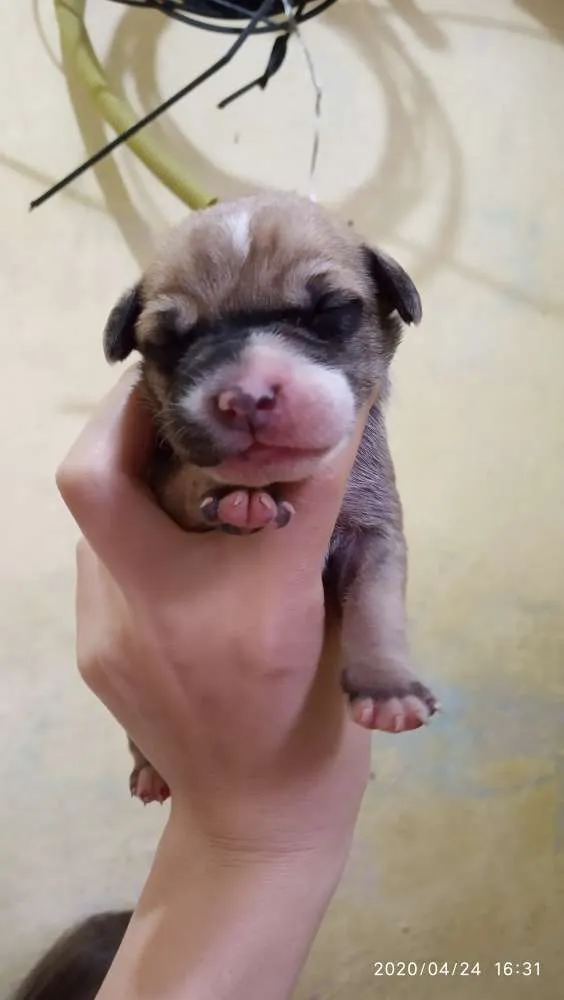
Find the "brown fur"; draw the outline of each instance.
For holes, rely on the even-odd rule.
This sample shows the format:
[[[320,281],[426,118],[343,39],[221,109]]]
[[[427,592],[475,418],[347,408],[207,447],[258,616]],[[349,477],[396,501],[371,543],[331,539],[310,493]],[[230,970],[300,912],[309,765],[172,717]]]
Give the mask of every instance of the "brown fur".
[[[291,195],[278,194],[249,197],[238,201],[237,205],[248,209],[250,216],[250,250],[242,266],[240,257],[234,252],[228,223],[232,208],[231,203],[224,203],[190,217],[173,231],[161,248],[158,258],[146,275],[144,285],[146,299],[150,303],[158,296],[183,296],[190,321],[215,318],[235,309],[274,308],[282,301],[298,305],[304,302],[306,281],[317,274],[326,276],[329,287],[349,287],[362,295],[371,293],[365,276],[359,273],[357,256],[360,240],[346,227],[340,226],[311,202]],[[139,326],[140,341],[152,335],[150,317],[146,325],[141,319]]]

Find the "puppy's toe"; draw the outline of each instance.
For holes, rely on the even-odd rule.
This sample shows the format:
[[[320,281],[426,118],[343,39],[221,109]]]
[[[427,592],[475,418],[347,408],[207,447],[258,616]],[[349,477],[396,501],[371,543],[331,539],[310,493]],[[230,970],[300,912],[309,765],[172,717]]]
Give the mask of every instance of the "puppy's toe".
[[[168,786],[153,767],[149,763],[146,763],[134,768],[130,777],[130,790],[132,797],[138,798],[146,805],[152,802],[158,802],[162,805],[170,796],[170,791]]]
[[[257,490],[250,493],[249,498],[249,509],[247,526],[249,530],[255,530],[263,528],[275,521],[277,516],[278,510],[277,504],[271,495],[262,490]]]
[[[217,518],[221,525],[228,526],[235,528],[241,531],[248,529],[250,517],[251,497],[247,490],[239,489],[227,494],[219,500]]]

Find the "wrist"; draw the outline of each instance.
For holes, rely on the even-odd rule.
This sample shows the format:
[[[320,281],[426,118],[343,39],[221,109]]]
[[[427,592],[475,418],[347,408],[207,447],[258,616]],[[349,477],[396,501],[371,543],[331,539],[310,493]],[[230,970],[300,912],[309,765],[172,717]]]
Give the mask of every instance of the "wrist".
[[[320,894],[333,891],[338,883],[348,858],[353,834],[334,836],[325,835],[325,831],[313,831],[311,836],[298,838],[290,834],[285,836],[278,827],[276,836],[269,838],[256,835],[250,840],[240,835],[217,836],[204,832],[195,824],[193,816],[188,808],[184,809],[173,802],[166,833],[167,852],[189,859],[198,858],[200,864],[216,872],[239,872],[242,877],[259,884],[264,878],[274,883],[280,880],[307,881],[317,888]],[[265,826],[269,828],[273,825],[268,821]]]
[[[285,1000],[290,995],[337,884],[344,859],[297,852],[252,858],[228,848],[204,842],[176,819],[167,825],[149,878],[116,961],[99,996],[101,1000],[135,1000],[142,995],[145,1000],[155,1000],[164,996],[173,1000],[192,996],[205,1000]]]

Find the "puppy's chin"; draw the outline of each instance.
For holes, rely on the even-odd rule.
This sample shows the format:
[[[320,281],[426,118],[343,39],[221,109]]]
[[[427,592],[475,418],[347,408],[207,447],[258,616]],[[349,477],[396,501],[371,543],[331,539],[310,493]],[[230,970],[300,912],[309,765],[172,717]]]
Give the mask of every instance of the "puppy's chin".
[[[290,448],[272,447],[256,444],[244,452],[225,459],[218,465],[206,470],[211,478],[224,485],[240,486],[252,488],[263,488],[275,483],[299,482],[309,478],[317,472],[321,466],[330,463],[347,444],[347,435],[332,448],[322,451],[294,449]]]

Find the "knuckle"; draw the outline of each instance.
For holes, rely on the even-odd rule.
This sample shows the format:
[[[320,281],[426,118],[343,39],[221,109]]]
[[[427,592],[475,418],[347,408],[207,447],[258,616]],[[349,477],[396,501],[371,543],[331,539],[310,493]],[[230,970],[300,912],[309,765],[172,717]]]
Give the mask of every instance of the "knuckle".
[[[90,511],[94,511],[107,507],[109,500],[115,491],[108,468],[103,463],[92,460],[87,463],[70,459],[62,463],[56,473],[56,484],[59,492],[65,504],[71,513],[77,520],[82,518]]]
[[[59,467],[56,473],[56,484],[59,491],[68,506],[72,507],[78,503],[91,492],[92,485],[96,478],[96,470],[79,463],[71,459],[66,459]]]

